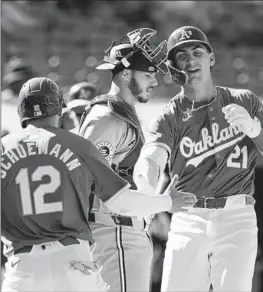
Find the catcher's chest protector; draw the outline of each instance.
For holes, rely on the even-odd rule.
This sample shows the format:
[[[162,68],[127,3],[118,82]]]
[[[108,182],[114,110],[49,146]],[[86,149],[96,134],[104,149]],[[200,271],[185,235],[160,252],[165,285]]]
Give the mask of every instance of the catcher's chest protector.
[[[130,105],[125,102],[121,101],[116,101],[113,96],[105,95],[100,95],[95,98],[85,110],[80,122],[80,128],[85,118],[88,114],[92,107],[97,104],[107,104],[110,108],[113,115],[127,122],[135,131],[136,135],[136,141],[131,141],[130,145],[130,149],[128,153],[124,159],[117,165],[112,165],[112,167],[117,173],[131,184],[133,190],[137,188],[133,181],[132,175],[135,164],[138,159],[144,142],[144,138],[140,123],[136,114],[134,110]]]

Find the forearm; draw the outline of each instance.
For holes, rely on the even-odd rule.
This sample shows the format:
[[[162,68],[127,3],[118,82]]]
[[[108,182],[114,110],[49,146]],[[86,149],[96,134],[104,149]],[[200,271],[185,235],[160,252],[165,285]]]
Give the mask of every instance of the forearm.
[[[138,189],[143,190],[144,190],[145,186],[146,186],[154,190],[156,187],[160,177],[161,172],[163,171],[157,163],[151,159],[147,157],[145,158],[140,158],[136,164],[134,170],[134,181]],[[154,194],[154,191],[150,192]]]
[[[143,149],[134,169],[134,173],[133,178],[135,183],[139,189],[143,188],[147,183],[151,188],[156,189],[157,184],[165,168],[166,162],[167,164],[168,154],[165,148],[158,146],[150,146]]]
[[[142,176],[141,175],[137,181],[137,191],[140,192],[150,194],[155,194],[155,188],[151,185],[150,184],[145,177]]]
[[[140,192],[132,190],[126,190],[118,196],[112,199],[105,203],[108,208],[115,213],[118,213],[122,215],[128,216],[132,216],[143,217],[170,210],[172,205],[172,201],[169,195],[156,196],[152,194],[147,194]]]

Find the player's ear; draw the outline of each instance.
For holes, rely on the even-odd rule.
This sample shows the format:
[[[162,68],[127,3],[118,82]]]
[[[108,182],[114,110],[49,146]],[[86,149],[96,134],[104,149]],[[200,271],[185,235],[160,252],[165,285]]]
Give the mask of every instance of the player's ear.
[[[122,78],[123,78],[125,82],[129,83],[131,79],[131,70],[127,69],[124,69],[122,72]]]
[[[211,52],[210,55],[210,65],[211,67],[214,66],[215,62],[215,56],[214,52]]]

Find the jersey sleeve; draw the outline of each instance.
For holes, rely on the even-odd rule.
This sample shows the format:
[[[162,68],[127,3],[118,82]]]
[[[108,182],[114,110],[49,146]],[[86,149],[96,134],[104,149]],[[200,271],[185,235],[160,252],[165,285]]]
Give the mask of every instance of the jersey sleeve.
[[[106,115],[98,118],[95,118],[89,121],[89,123],[85,129],[84,133],[81,135],[85,138],[91,141],[95,145],[110,164],[112,163],[112,159],[120,142],[122,139],[124,131],[124,122],[116,117],[110,115]]]
[[[114,196],[118,195],[130,187],[130,185],[127,181],[123,179],[113,171],[107,162],[98,150],[94,145],[90,143],[89,149],[89,153],[88,164],[91,171],[93,175],[95,184],[95,188],[94,192],[97,197],[104,202],[105,202]]]
[[[251,95],[252,107],[252,114],[251,112],[252,118],[257,117],[260,121],[263,128],[263,104],[259,99],[253,92],[249,91],[250,97]]]
[[[248,112],[252,118],[253,118],[257,117],[260,121],[263,126],[263,104],[260,100],[252,91],[248,90],[238,90],[236,96],[237,100],[239,100],[237,103],[244,107]]]

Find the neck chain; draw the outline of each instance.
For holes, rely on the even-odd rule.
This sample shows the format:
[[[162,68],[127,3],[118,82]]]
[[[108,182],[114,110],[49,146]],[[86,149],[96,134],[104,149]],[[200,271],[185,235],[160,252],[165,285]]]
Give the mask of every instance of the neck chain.
[[[192,111],[196,111],[203,108],[208,106],[210,105],[216,100],[217,96],[217,90],[215,86],[213,93],[212,92],[212,96],[211,101],[208,103],[198,107],[198,108],[195,109],[194,107],[195,103],[195,100],[194,100],[188,96],[185,95],[188,99],[192,101],[192,106],[190,110]]]
[[[210,106],[217,98],[218,93],[216,87],[215,88],[213,92],[212,98],[210,102],[204,105],[200,106],[196,108],[194,108],[195,102],[193,99],[185,95],[184,96],[188,98],[192,103],[192,104],[191,108],[187,108],[186,111],[183,111],[180,109],[183,113],[185,116],[185,118],[183,118],[183,121],[185,121],[192,117],[193,112],[194,112],[203,108]]]

